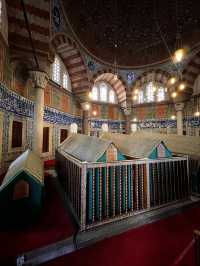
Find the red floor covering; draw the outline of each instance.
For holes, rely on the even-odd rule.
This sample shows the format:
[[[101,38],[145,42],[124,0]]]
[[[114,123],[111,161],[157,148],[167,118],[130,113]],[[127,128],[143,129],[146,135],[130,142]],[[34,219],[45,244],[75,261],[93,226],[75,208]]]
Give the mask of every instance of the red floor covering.
[[[3,259],[10,257],[15,256],[21,253],[37,248],[53,243],[66,238],[73,234],[73,228],[60,199],[52,183],[51,178],[47,176],[45,184],[45,199],[44,204],[43,211],[41,216],[36,223],[28,227],[19,230],[8,230],[2,231],[0,228],[0,266]]]
[[[77,251],[65,256],[61,257],[43,265],[48,266],[65,266],[69,265],[76,266],[150,266],[193,266],[194,262],[192,238],[194,229],[200,229],[200,207],[193,207],[185,212],[151,224],[145,225],[137,229],[134,229],[120,235],[99,242],[89,247]]]

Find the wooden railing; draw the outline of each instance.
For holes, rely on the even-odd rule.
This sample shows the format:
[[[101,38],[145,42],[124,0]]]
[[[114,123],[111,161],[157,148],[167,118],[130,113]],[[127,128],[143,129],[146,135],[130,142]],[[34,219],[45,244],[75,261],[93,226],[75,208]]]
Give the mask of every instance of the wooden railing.
[[[129,160],[103,163],[99,162],[90,163],[82,162],[59,150],[56,155],[58,164],[58,174],[63,187],[67,194],[73,208],[75,217],[79,223],[81,230],[85,230],[95,226],[103,224],[136,214],[140,212],[176,201],[186,199],[190,196],[190,185],[188,171],[188,159],[184,157],[175,157],[170,159],[150,160]]]

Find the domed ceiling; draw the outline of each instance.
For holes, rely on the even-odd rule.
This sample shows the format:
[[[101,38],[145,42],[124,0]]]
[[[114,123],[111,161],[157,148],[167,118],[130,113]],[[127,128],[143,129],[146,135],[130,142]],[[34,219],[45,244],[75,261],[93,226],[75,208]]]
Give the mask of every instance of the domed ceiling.
[[[160,1],[156,0],[152,1],[148,0],[128,0],[124,1],[120,0],[69,0],[63,2],[66,14],[74,32],[84,47],[92,54],[98,58],[113,65],[115,54],[118,65],[129,67],[141,67],[145,65],[157,63],[166,60],[170,56],[167,47],[172,51],[175,49],[175,42],[178,31],[180,33],[182,42],[190,48],[196,43],[200,41],[200,18],[199,14],[200,6],[200,1],[186,0],[174,0]],[[117,48],[113,47],[117,43]]]

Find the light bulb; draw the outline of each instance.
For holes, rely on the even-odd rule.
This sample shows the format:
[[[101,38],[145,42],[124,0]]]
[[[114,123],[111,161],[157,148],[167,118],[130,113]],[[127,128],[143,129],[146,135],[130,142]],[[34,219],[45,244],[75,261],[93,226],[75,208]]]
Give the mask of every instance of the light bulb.
[[[179,86],[179,90],[182,91],[185,89],[185,84],[183,83],[182,82]]]
[[[174,61],[177,62],[181,62],[183,59],[185,52],[186,51],[182,48],[177,50],[176,50],[174,54]]]
[[[92,92],[88,92],[90,93],[88,95],[91,100],[92,98]]]
[[[89,110],[90,109],[90,105],[88,104],[89,103],[85,104],[85,110]]]
[[[134,95],[133,98],[133,100],[137,100],[137,95]]]
[[[91,113],[95,116],[97,115],[97,111],[95,110]]]
[[[175,114],[174,116],[173,114],[171,117],[172,120],[175,120],[176,118]]]
[[[197,111],[193,114],[197,117],[200,116],[200,112],[198,111]]]
[[[137,118],[136,117],[132,119],[134,120],[132,121],[137,122]]]
[[[177,93],[176,92],[172,92],[171,96],[172,98],[176,98],[177,97]]]
[[[139,90],[137,89],[136,90],[135,88],[134,93],[136,96],[139,92]]]
[[[173,76],[172,79],[171,77],[169,81],[171,85],[175,84],[176,80],[175,76],[174,78]]]
[[[156,92],[157,89],[155,85],[153,85],[152,88],[153,92]]]

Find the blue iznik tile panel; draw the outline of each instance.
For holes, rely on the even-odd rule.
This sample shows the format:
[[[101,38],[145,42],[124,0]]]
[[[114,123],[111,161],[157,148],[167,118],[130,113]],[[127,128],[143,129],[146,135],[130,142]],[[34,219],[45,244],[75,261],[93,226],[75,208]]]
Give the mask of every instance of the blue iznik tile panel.
[[[0,109],[4,111],[12,113],[16,115],[25,117],[33,119],[34,117],[34,102],[31,101],[11,91],[1,84],[0,85]],[[81,117],[76,117],[72,115],[61,112],[55,109],[49,107],[45,107],[44,112],[44,121],[47,122],[55,124],[68,125],[72,123],[77,123],[80,128],[81,126]]]
[[[89,120],[91,130],[92,129],[101,129],[102,125],[102,124],[107,123],[109,128],[109,129],[117,131],[117,129],[120,133],[120,131],[125,124],[125,121],[114,120],[98,119],[99,120],[95,119],[90,119],[92,120]]]
[[[30,117],[33,118],[34,110],[34,103],[23,97],[9,90],[1,84],[0,85],[0,109],[4,110],[8,112],[11,112],[17,115],[21,115],[26,117]]]
[[[1,171],[5,171],[9,165],[11,161],[15,159],[22,151],[28,148],[32,148],[33,135],[34,111],[34,102],[31,101],[23,97],[8,89],[0,83],[0,110],[3,114],[3,128],[2,157],[2,161],[0,161],[0,175]],[[60,126],[66,125],[70,125],[72,123],[77,123],[80,129],[82,122],[81,117],[77,117],[69,114],[64,113],[49,107],[44,107],[44,121],[52,124],[53,131],[52,134],[52,155],[54,156],[56,149],[59,143],[59,136],[60,132],[59,130]],[[17,120],[23,122],[25,127],[24,138],[25,139],[23,147],[18,150],[13,149],[9,148],[11,137],[9,134],[11,128],[11,124],[13,120]]]
[[[176,128],[177,126],[176,120],[166,119],[158,120],[152,119],[148,119],[150,120],[140,121],[137,123],[139,127],[139,128],[143,129],[144,128]]]
[[[168,119],[156,120],[153,119],[149,120],[141,121],[137,122],[139,128],[172,128],[176,128],[177,126],[177,122],[176,120]],[[183,123],[184,126],[187,127],[200,127],[200,117],[186,117],[188,118],[184,118]]]
[[[188,117],[184,119],[184,125],[186,125],[190,127],[200,127],[200,117]]]
[[[44,112],[44,121],[55,124],[70,125],[72,123],[77,123],[80,128],[81,126],[82,121],[81,117],[76,117],[72,115],[61,112],[55,109],[49,107],[45,107]]]

